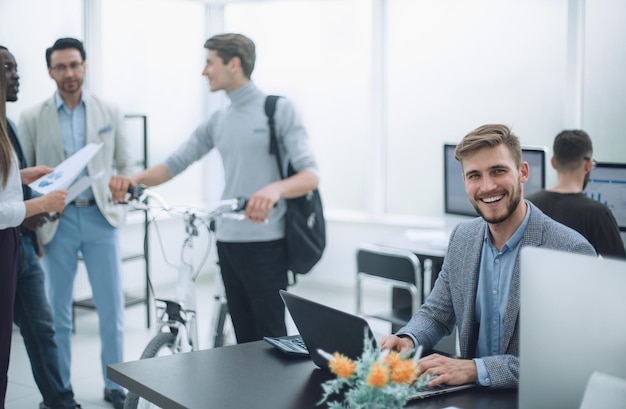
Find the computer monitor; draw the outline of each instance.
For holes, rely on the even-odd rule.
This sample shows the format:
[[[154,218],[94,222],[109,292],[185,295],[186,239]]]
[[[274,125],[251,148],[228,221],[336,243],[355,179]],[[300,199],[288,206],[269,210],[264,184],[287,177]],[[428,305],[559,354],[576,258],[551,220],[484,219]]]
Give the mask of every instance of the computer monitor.
[[[446,214],[451,214],[467,216],[476,216],[478,215],[468,198],[465,188],[462,176],[462,169],[460,163],[454,158],[455,144],[444,144],[444,210]],[[545,173],[546,153],[547,149],[543,147],[522,147],[522,154],[523,160],[529,163],[529,179],[524,185],[524,194],[528,195],[545,188]]]
[[[620,231],[626,231],[626,163],[597,163],[595,168],[591,171],[588,183],[584,192],[587,196],[604,204],[610,208],[618,224]]]
[[[579,408],[590,376],[595,371],[626,379],[626,355],[624,349],[626,342],[626,326],[623,321],[626,311],[626,298],[623,293],[626,286],[626,262],[622,260],[604,259],[542,248],[524,247],[520,251],[519,392],[519,408],[546,409],[564,409]]]

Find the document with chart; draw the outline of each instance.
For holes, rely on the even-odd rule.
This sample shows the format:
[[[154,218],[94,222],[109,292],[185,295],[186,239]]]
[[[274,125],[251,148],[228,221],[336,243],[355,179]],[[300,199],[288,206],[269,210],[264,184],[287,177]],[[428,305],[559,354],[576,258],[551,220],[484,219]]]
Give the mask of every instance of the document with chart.
[[[90,143],[60,164],[50,173],[32,182],[29,186],[32,190],[44,195],[50,192],[61,189],[67,189],[74,181],[87,164],[101,148],[103,144]],[[90,184],[81,183],[84,187],[81,191],[88,187]]]

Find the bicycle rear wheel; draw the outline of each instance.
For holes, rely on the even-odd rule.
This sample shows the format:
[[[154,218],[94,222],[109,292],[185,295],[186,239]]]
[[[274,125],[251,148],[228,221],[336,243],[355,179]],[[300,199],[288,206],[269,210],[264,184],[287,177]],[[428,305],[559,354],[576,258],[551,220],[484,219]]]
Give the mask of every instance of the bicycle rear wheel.
[[[172,355],[178,352],[175,344],[176,340],[176,335],[168,332],[161,332],[154,337],[145,348],[140,359],[146,359],[155,357]],[[157,408],[159,407],[142,398],[135,393],[129,391],[125,400],[124,409],[140,409]]]

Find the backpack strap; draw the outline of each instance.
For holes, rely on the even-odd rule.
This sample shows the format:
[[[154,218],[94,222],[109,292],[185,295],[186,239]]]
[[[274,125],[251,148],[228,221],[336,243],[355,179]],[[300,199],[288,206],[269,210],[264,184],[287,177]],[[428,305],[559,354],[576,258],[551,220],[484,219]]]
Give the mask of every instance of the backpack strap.
[[[278,166],[281,179],[285,179],[282,166],[282,160],[278,144],[275,127],[274,115],[276,108],[277,101],[280,96],[272,95],[267,95],[265,103],[265,112],[268,119],[268,123],[270,131],[270,143],[269,154],[276,156]]]
[[[265,103],[265,112],[268,119],[268,124],[270,131],[270,142],[269,155],[275,155],[277,160],[277,164],[281,178],[281,180],[285,178],[282,166],[282,161],[277,139],[275,127],[274,115],[276,108],[277,101],[280,96],[272,95],[267,95]],[[295,285],[297,281],[296,275],[293,271],[289,270],[291,278],[288,283],[289,286]]]

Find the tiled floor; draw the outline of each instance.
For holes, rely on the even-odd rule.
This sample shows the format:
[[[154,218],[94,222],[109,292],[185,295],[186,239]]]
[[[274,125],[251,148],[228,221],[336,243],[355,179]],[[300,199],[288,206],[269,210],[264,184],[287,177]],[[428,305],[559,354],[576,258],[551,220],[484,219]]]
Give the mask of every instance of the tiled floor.
[[[73,338],[72,382],[77,401],[86,409],[111,408],[112,406],[103,400],[103,384],[99,359],[100,341],[98,335],[96,312],[78,309],[76,315],[76,332]],[[13,335],[12,349],[9,373],[9,381],[6,402],[6,409],[36,409],[42,399],[33,379],[27,354],[19,331],[15,329]],[[147,329],[145,323],[145,308],[142,304],[126,308],[125,360],[129,361],[138,359],[146,345],[154,334],[155,328]],[[319,284],[312,284],[305,278],[289,290],[295,293],[352,313],[355,308],[355,297],[353,291],[333,288],[331,285],[321,288]],[[220,291],[213,276],[200,277],[198,288],[198,301],[199,343],[201,348],[206,348],[209,344],[209,336],[214,302],[213,295]],[[388,333],[390,329],[387,323],[372,321],[371,326],[376,333]],[[297,333],[292,321],[287,318],[289,334]],[[166,289],[160,289],[156,291],[159,297],[169,296]],[[383,297],[378,301],[383,305],[389,301]]]

